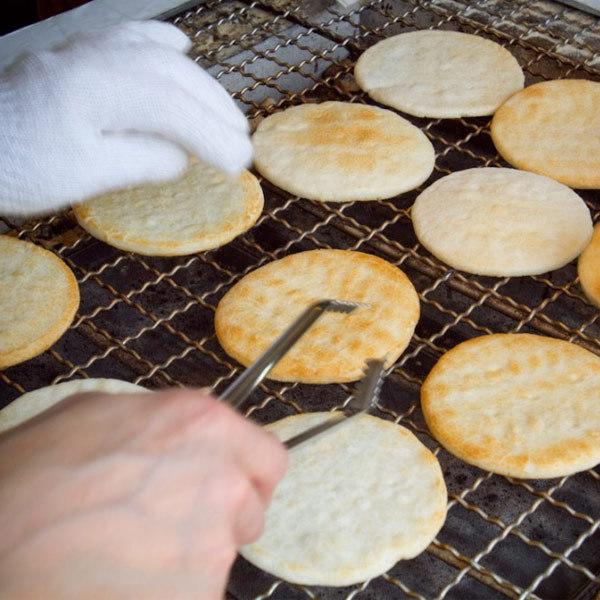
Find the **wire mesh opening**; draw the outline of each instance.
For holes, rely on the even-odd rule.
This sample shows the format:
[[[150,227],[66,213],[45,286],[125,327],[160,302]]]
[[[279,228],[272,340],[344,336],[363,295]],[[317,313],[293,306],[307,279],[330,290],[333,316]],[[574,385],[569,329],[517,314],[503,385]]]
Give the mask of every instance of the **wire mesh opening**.
[[[221,296],[246,273],[276,258],[312,248],[347,248],[376,254],[405,270],[420,294],[422,315],[413,339],[384,385],[378,415],[406,425],[438,456],[450,491],[447,523],[427,551],[414,560],[401,562],[380,578],[344,589],[308,588],[276,580],[240,559],[232,572],[228,594],[235,599],[374,598],[507,598],[592,599],[600,588],[600,468],[557,480],[524,482],[487,473],[464,464],[443,450],[429,435],[418,404],[420,382],[443,352],[468,338],[492,332],[532,332],[568,340],[600,355],[600,312],[586,302],[579,287],[574,263],[540,277],[488,278],[452,271],[422,248],[414,235],[409,210],[420,189],[381,202],[324,204],[293,197],[261,179],[265,195],[265,211],[253,229],[221,249],[181,258],[151,258],[121,252],[86,235],[69,212],[19,224],[0,217],[9,232],[53,250],[69,264],[79,280],[82,304],[72,327],[46,354],[0,373],[0,396],[4,405],[24,391],[78,377],[117,377],[155,388],[178,385],[209,386],[221,391],[240,369],[221,349],[214,336],[213,312]],[[347,8],[321,0],[308,0],[299,4],[286,0],[210,0],[172,20],[194,41],[192,56],[229,90],[254,124],[275,111],[301,103],[334,99],[370,103],[351,77],[354,64],[363,49],[392,34],[418,29],[452,29],[485,36],[507,47],[524,68],[527,83],[566,77],[600,80],[600,20],[550,1],[373,0]],[[490,141],[488,117],[447,120],[410,118],[433,142],[437,156],[433,179],[469,167],[506,166]],[[316,386],[267,382],[246,402],[245,412],[263,423],[300,411],[327,410],[343,404],[352,389],[346,385]],[[595,222],[600,221],[600,194],[583,191]]]

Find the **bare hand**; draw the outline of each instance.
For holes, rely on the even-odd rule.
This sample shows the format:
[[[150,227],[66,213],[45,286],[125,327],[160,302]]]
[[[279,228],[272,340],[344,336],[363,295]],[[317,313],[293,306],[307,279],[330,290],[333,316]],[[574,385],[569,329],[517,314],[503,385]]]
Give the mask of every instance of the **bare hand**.
[[[87,394],[72,397],[0,439],[0,597],[120,598],[222,598],[230,567],[240,546],[256,539],[262,530],[264,514],[274,488],[286,469],[286,454],[279,441],[211,397],[195,391],[170,391],[152,394],[128,395]]]

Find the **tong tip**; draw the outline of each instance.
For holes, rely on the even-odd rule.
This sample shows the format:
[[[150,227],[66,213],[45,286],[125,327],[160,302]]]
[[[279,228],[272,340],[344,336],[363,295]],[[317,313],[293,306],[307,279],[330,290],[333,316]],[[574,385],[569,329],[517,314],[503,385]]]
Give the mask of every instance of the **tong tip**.
[[[321,307],[323,311],[343,313],[352,313],[355,309],[368,306],[367,304],[358,302],[349,301],[341,300],[329,299],[316,303]]]
[[[378,402],[379,396],[385,373],[385,360],[369,359],[366,363],[364,370],[364,376],[359,383],[355,394],[350,405],[356,410],[369,410]]]

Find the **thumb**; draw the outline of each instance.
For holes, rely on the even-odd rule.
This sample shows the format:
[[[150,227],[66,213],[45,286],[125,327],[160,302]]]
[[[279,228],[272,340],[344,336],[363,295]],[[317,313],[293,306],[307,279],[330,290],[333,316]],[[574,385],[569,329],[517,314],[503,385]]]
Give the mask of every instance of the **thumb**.
[[[15,215],[30,215],[43,214],[53,210],[65,208],[70,203],[79,203],[103,193],[146,183],[156,183],[179,177],[185,170],[188,163],[187,153],[178,145],[157,136],[130,133],[128,134],[106,134],[98,137],[98,143],[93,145],[76,170],[69,174],[62,170],[50,171],[47,176],[52,179],[51,184],[46,186],[55,193],[48,194],[42,186],[32,192],[6,197],[0,188],[0,212]]]

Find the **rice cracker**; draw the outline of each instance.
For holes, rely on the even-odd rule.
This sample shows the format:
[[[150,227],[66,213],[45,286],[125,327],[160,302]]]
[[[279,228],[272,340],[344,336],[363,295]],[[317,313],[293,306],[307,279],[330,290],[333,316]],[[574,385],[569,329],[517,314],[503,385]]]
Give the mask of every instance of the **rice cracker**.
[[[426,30],[399,34],[381,41],[368,49],[360,56],[355,68],[355,77],[359,86],[378,102],[419,117],[450,118],[487,115],[491,114],[512,94],[523,88],[524,76],[519,64],[509,51],[500,45],[482,37],[454,31]]]
[[[442,527],[446,516],[447,494],[440,466],[434,455],[408,430],[394,423],[368,415],[360,415],[290,450],[288,471],[278,486],[267,512],[264,532],[256,542],[241,549],[242,556],[259,567],[288,581],[309,585],[346,586],[381,575],[401,559],[414,558],[426,548]],[[307,413],[286,418],[266,427],[284,441],[331,417],[332,413]]]
[[[127,393],[146,392],[146,388],[127,382],[115,379],[92,378],[74,380],[44,387],[24,394],[0,410],[0,433],[16,427],[49,409],[64,399],[75,394],[87,392],[120,393]]]
[[[592,238],[590,242],[581,255],[578,262],[578,273],[581,287],[589,300],[600,308],[600,223],[594,227]]]
[[[512,96],[496,112],[491,124],[491,133],[495,146],[503,157],[513,166],[547,176],[575,188],[600,188],[600,83],[584,80],[571,80],[565,79],[537,83]]]
[[[78,308],[80,299],[77,281],[72,272],[62,260],[53,253],[34,244],[5,235],[0,236],[0,370],[27,360],[42,353],[55,343],[70,325]]]
[[[433,147],[423,132],[406,120],[392,112],[378,107],[340,102],[326,102],[319,104],[307,104],[290,108],[267,117],[259,125],[253,137],[255,153],[255,165],[259,172],[271,182],[290,193],[310,199],[325,201],[352,201],[388,198],[417,187],[427,179],[433,170],[435,156]]]
[[[475,338],[462,343],[443,355],[427,377],[421,389],[422,408],[429,428],[438,441],[452,453],[466,462],[496,473],[519,478],[550,478],[564,476],[593,467],[600,461],[600,357],[574,344],[552,338],[528,334],[494,334]]]
[[[592,235],[592,222],[590,212],[583,200],[568,187],[549,178],[531,173],[508,168],[476,168],[453,173],[438,180],[419,195],[412,208],[411,214],[417,238],[429,251],[452,267],[476,274],[494,276],[513,276],[541,274],[561,267],[575,259],[585,247]]]
[[[325,313],[273,369],[268,377],[276,380],[315,383],[345,382],[360,379],[366,358],[386,358],[389,364],[393,363],[407,346],[419,317],[419,300],[414,287],[403,272],[383,259],[367,254],[345,250],[314,250],[291,255],[268,264],[245,276],[221,300],[215,313],[215,327],[219,341],[226,352],[245,366],[251,364],[312,303],[326,298],[366,303],[350,314]]]
[[[74,207],[74,213],[80,225],[93,236],[117,248],[146,255],[165,256],[185,255],[222,246],[250,228],[260,216],[263,206],[263,193],[257,179],[247,171],[234,178],[204,163],[193,160],[181,178],[164,183],[144,185],[102,195]]]

